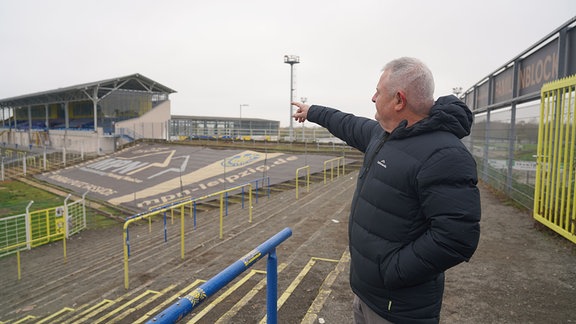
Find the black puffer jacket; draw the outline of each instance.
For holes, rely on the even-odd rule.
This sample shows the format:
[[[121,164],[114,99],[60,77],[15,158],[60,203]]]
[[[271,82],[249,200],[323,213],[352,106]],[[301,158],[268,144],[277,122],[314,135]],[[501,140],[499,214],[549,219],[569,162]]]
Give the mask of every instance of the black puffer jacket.
[[[381,316],[395,323],[438,323],[444,287],[444,271],[470,258],[476,249],[480,233],[479,221],[481,212],[475,160],[459,139],[469,134],[473,115],[463,102],[451,95],[437,100],[428,117],[409,127],[403,122],[390,134],[386,133],[376,121],[344,113],[334,109],[313,105],[308,112],[308,120],[325,127],[333,134],[366,154],[364,164],[360,172],[349,221],[349,237],[351,257],[350,280],[353,292]]]

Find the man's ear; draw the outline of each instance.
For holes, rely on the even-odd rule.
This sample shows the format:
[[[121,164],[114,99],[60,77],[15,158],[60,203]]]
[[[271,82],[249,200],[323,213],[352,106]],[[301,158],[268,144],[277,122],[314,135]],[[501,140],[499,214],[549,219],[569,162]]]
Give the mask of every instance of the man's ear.
[[[407,102],[405,94],[401,91],[397,91],[395,96],[396,104],[395,103],[396,110],[400,110],[406,106]]]

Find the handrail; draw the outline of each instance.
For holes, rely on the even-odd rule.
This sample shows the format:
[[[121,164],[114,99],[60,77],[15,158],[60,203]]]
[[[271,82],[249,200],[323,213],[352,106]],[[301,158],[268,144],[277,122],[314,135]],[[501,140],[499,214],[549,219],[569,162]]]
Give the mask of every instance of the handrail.
[[[331,181],[333,180],[333,176],[334,162],[337,162],[336,166],[337,172],[337,177],[341,176],[340,175],[340,166],[342,163],[342,174],[346,173],[345,172],[345,167],[344,158],[343,156],[324,161],[324,184],[326,184],[326,176],[327,164],[330,163],[330,169]]]
[[[307,192],[309,192],[310,178],[310,166],[309,165],[296,169],[296,199],[300,198],[299,197],[299,171],[302,170],[307,170],[306,177],[306,186]]]
[[[11,246],[0,248],[0,253],[7,251],[10,251],[16,249],[17,261],[17,276],[18,280],[21,280],[21,259],[20,255],[21,251],[20,247],[26,246],[32,243],[43,242],[47,238],[51,239],[56,238],[61,236],[64,241],[66,241],[66,237],[65,237],[64,233],[55,233],[48,236],[42,237],[35,239],[27,240],[27,241],[11,245]],[[66,262],[66,248],[64,243],[64,262]]]
[[[181,208],[181,258],[184,259],[184,232],[185,234],[184,227],[185,222],[184,217],[184,206],[195,204],[197,201],[206,199],[215,196],[220,196],[220,213],[219,238],[223,239],[223,212],[224,206],[223,202],[224,198],[224,193],[241,189],[245,187],[249,187],[249,223],[252,222],[252,183],[247,183],[242,185],[223,190],[183,202],[161,207],[153,210],[146,213],[142,213],[126,218],[123,228],[124,275],[125,289],[129,289],[129,280],[128,259],[130,255],[130,244],[128,226],[132,223],[147,218],[149,219],[154,216],[164,212],[164,231],[165,241],[167,241],[167,237],[166,218],[165,213],[168,211],[172,211],[177,208]]]
[[[267,195],[270,196],[270,177],[263,177],[245,183],[245,184],[237,186],[233,188],[227,189],[213,193],[197,198],[189,196],[179,198],[168,202],[163,204],[156,205],[149,207],[147,211],[132,215],[127,217],[125,220],[136,218],[154,212],[161,212],[166,211],[172,208],[178,208],[191,202],[192,202],[209,198],[218,194],[221,192],[230,191],[237,188],[241,187],[245,187],[249,184],[255,183],[255,185],[251,188],[255,188],[256,202],[258,201],[258,195],[257,191],[259,188],[257,183],[261,180],[264,187],[264,180],[267,180],[267,185],[268,191]],[[242,208],[244,207],[243,200],[242,202]]]
[[[52,207],[40,210],[29,211],[34,202],[30,201],[26,207],[26,212],[23,214],[4,217],[0,221],[3,222],[12,222],[13,225],[7,224],[0,224],[6,232],[16,231],[16,242],[12,244],[10,239],[6,236],[2,237],[4,244],[0,245],[0,256],[16,253],[18,280],[22,278],[20,252],[24,250],[29,250],[35,247],[58,240],[63,240],[63,260],[67,263],[67,241],[70,231],[68,220],[70,216],[68,209],[69,205],[78,203],[80,200],[74,202],[70,204],[68,201],[71,197],[70,193],[64,201],[64,206]],[[19,240],[17,233],[22,223],[18,219],[23,218],[25,235],[24,241]],[[63,215],[54,217],[57,210],[63,207]],[[83,208],[83,214],[85,218],[85,193],[82,197]],[[86,227],[75,227],[73,228],[78,231]]]
[[[264,256],[268,254],[267,269],[267,319],[268,323],[277,324],[277,260],[275,248],[293,234],[290,228],[285,228],[238,260],[197,288],[189,294],[170,306],[147,322],[147,324],[168,323],[176,323],[192,311],[197,306],[213,295],[243,272],[253,265]]]
[[[125,220],[123,231],[124,269],[124,279],[125,289],[129,289],[129,270],[128,259],[130,256],[130,244],[128,227],[131,223],[148,218],[149,222],[149,228],[151,228],[151,218],[164,212],[164,223],[165,241],[167,241],[166,217],[165,213],[170,211],[172,216],[174,209],[180,209],[181,223],[180,239],[181,241],[181,259],[184,259],[185,250],[184,239],[184,210],[185,206],[189,205],[193,214],[194,229],[196,226],[196,213],[195,208],[196,202],[215,196],[220,196],[220,215],[219,238],[223,239],[223,220],[224,206],[223,202],[225,193],[241,189],[242,191],[242,208],[244,208],[244,188],[248,186],[249,223],[252,223],[252,195],[254,188],[253,182],[255,185],[256,203],[258,200],[258,182],[261,181],[264,188],[264,180],[268,180],[267,186],[268,188],[268,197],[270,194],[270,177],[265,177],[245,183],[245,184],[223,190],[200,197],[174,201],[164,205],[155,207],[147,211],[127,217]]]

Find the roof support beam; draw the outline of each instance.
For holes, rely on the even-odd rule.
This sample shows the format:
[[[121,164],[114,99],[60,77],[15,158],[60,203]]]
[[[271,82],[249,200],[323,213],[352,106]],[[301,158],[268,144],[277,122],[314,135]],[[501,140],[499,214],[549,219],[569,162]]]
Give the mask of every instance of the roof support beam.
[[[93,108],[94,126],[94,132],[97,132],[98,126],[97,119],[97,115],[98,97],[98,86],[95,86],[93,90],[93,96],[91,97],[93,104]]]
[[[65,130],[69,129],[69,102],[65,102],[64,104],[64,108],[65,124]]]

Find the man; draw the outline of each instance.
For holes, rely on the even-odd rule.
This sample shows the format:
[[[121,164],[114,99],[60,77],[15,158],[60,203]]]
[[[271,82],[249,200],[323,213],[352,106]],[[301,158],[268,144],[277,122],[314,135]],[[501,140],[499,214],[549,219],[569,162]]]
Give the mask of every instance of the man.
[[[364,163],[359,173],[356,191],[352,203],[349,224],[349,247],[351,255],[350,284],[355,295],[354,306],[354,323],[438,323],[444,288],[444,271],[472,257],[479,240],[480,203],[475,160],[459,139],[469,134],[473,118],[471,112],[465,104],[454,96],[441,97],[435,103],[433,98],[434,84],[432,73],[420,60],[403,57],[390,62],[384,68],[372,99],[376,106],[375,121],[322,106],[293,103],[298,108],[293,118],[300,122],[307,120],[319,124],[350,145],[365,153]]]

